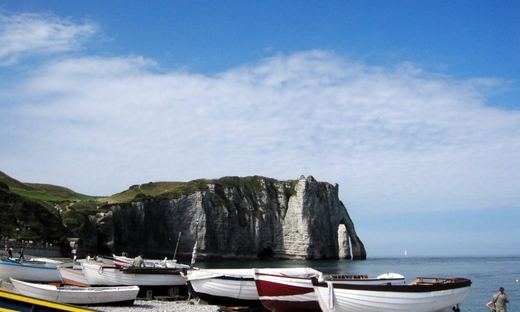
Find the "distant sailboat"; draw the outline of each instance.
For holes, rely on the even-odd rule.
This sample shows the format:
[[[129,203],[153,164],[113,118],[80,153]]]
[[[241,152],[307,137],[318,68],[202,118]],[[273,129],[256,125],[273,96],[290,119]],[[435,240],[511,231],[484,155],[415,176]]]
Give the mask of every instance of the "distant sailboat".
[[[407,250],[404,250],[404,255],[406,259],[408,256],[407,254]]]

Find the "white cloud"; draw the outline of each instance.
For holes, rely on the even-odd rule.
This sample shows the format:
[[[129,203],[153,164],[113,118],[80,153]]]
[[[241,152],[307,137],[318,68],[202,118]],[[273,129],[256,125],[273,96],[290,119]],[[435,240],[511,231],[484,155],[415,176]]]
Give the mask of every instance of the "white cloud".
[[[25,78],[0,91],[2,95],[0,145],[7,146],[0,156],[3,171],[25,181],[60,184],[88,194],[107,195],[124,190],[131,185],[161,180],[184,181],[199,178],[216,178],[228,175],[262,175],[280,179],[295,179],[302,175],[313,175],[319,180],[340,184],[341,198],[347,205],[370,212],[518,206],[520,190],[520,162],[516,159],[520,151],[520,114],[515,111],[505,111],[485,106],[486,96],[490,89],[502,87],[505,82],[493,79],[458,80],[428,72],[410,63],[399,64],[392,68],[376,67],[346,59],[326,51],[315,50],[287,55],[279,54],[264,60],[210,76],[180,71],[164,72],[155,61],[142,57],[71,57],[45,63]],[[72,47],[69,40],[47,39],[49,51],[66,50]],[[62,22],[70,38],[91,32],[78,26]],[[10,49],[2,53],[4,61],[34,48]]]
[[[97,30],[97,26],[87,23],[79,25],[67,20],[60,19],[51,15],[46,15],[26,13],[13,15],[3,14],[0,11],[0,65],[11,65],[17,63],[20,57],[24,57],[32,55],[50,54],[66,52],[78,49],[85,40],[93,35]]]

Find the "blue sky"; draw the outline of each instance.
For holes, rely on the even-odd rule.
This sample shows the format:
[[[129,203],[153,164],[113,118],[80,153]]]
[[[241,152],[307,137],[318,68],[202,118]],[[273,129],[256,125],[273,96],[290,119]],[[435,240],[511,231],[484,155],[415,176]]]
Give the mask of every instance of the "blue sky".
[[[409,255],[466,255],[519,254],[520,186],[520,40],[520,1],[145,1],[8,1],[0,4],[0,170],[22,181],[58,184],[89,195],[110,195],[149,181],[188,181],[199,178],[260,175],[284,180],[313,175],[317,180],[339,184],[342,199],[370,256],[400,256],[406,248]]]

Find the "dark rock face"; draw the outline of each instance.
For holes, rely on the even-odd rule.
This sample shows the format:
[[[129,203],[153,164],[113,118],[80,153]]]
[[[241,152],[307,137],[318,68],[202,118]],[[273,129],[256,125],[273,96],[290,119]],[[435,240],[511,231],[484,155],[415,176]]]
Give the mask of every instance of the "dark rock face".
[[[34,240],[34,246],[32,242],[30,247],[43,245],[43,242],[60,247],[64,253],[70,253],[67,238],[70,234],[68,230],[63,224],[60,215],[52,212],[48,209],[39,201],[29,199],[11,192],[7,184],[0,182],[0,234],[6,245],[9,238],[13,241],[8,244],[14,244],[17,249],[22,246],[20,240]],[[17,233],[7,238],[4,233]],[[23,245],[27,249],[28,245]]]
[[[245,185],[238,183],[234,185],[208,184],[205,190],[192,193],[175,200],[162,200],[148,199],[127,204],[113,205],[108,213],[98,215],[96,220],[92,220],[97,226],[97,246],[89,247],[108,253],[129,252],[132,256],[142,250],[146,257],[159,256],[173,256],[176,250],[176,257],[181,260],[190,258],[196,241],[197,259],[251,259],[262,258],[289,259],[337,259],[342,258],[359,260],[366,259],[366,251],[355,231],[354,225],[345,207],[338,197],[338,186],[323,182],[317,182],[311,175],[307,178],[302,176],[298,181],[281,182],[255,176],[254,185]]]

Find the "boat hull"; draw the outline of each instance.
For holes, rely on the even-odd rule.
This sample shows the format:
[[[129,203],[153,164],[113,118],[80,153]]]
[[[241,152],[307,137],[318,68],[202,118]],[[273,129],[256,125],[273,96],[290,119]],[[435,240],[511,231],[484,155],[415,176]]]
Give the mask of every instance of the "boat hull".
[[[60,276],[56,266],[37,265],[27,264],[9,261],[0,260],[0,277],[4,280],[9,280],[10,277],[21,280],[33,282],[61,282]]]
[[[239,306],[258,307],[263,306],[259,298],[254,279],[254,274],[253,269],[218,269],[216,270],[207,270],[193,271],[185,277],[189,290],[192,294],[192,296],[197,297],[211,305],[232,306]]]
[[[63,284],[78,286],[85,287],[89,287],[90,285],[87,280],[84,274],[82,269],[77,269],[62,267],[58,267],[59,274]]]
[[[320,272],[310,268],[300,268],[298,269],[255,269],[255,282],[260,300],[264,307],[273,312],[311,311],[321,311],[315,296],[313,286],[311,281],[311,277],[321,274]]]
[[[82,263],[83,272],[89,284],[93,286],[96,285],[105,285],[114,286],[121,285],[154,286],[165,287],[172,286],[181,286],[185,284],[180,270],[164,268],[134,268],[122,269],[111,266],[106,266],[89,263]]]
[[[458,278],[448,282],[427,284],[409,285],[360,285],[344,284],[332,282],[318,282],[316,278],[312,280],[316,296],[318,300],[321,310],[325,312],[344,312],[348,311],[369,312],[401,312],[405,311],[410,312],[431,312],[450,311],[469,295],[471,281],[467,279]]]
[[[11,278],[11,283],[19,294],[39,299],[60,303],[83,305],[98,305],[102,304],[131,305],[135,300],[139,291],[139,287],[135,286],[78,287],[74,286],[64,287],[57,287],[53,285],[43,284],[38,284],[20,281]]]

